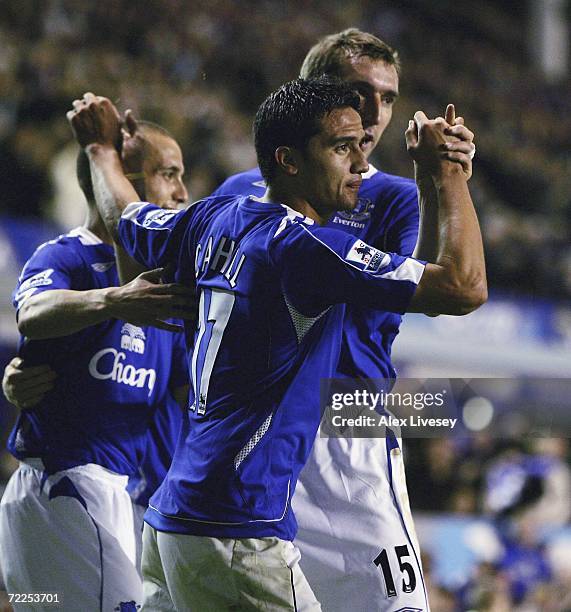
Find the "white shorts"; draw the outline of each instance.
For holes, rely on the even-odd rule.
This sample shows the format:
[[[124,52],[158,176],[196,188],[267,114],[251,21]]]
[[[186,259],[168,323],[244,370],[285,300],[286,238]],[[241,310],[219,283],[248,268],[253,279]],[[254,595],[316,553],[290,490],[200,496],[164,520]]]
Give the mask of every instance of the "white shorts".
[[[59,605],[15,604],[15,610],[47,611],[56,609],[100,612],[134,610],[142,603],[142,583],[135,566],[136,547],[131,499],[126,491],[127,478],[93,464],[79,466],[45,477],[40,460],[35,459],[22,463],[11,478],[0,503],[0,555],[3,561],[2,568],[6,589],[10,593],[44,593],[57,594]]]
[[[351,602],[351,609],[370,612],[391,612],[401,610],[429,610],[420,560],[420,554],[409,505],[400,440],[394,437],[373,439],[355,438],[323,438],[318,434],[309,459],[301,474],[293,499],[293,506],[299,525],[299,531],[295,542],[301,551],[301,567],[325,612],[341,612],[347,610],[347,602]]]
[[[299,551],[291,542],[272,537],[266,538],[236,539],[203,537],[160,532],[145,523],[143,537],[144,612],[252,612],[256,611],[275,612],[319,612],[321,609],[299,566]]]

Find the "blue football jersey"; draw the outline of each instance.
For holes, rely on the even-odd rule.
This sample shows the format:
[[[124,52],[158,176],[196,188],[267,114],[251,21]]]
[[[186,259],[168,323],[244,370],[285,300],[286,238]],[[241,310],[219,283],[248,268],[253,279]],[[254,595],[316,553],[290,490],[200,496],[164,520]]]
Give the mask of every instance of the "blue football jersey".
[[[296,525],[290,504],[299,473],[305,463],[320,421],[319,380],[334,375],[339,359],[345,302],[400,313],[404,312],[422,275],[424,264],[412,259],[380,251],[348,233],[319,226],[288,207],[248,197],[211,197],[183,211],[166,211],[145,203],[133,203],[125,210],[119,226],[121,242],[130,255],[147,267],[170,267],[175,282],[197,287],[200,296],[198,329],[186,329],[190,376],[194,393],[170,469],[158,492],[152,497],[145,519],[158,530],[217,537],[295,537]]]
[[[157,407],[147,433],[147,443],[144,455],[140,461],[137,473],[130,477],[127,489],[135,503],[146,508],[151,497],[163,480],[170,466],[181,427],[184,411],[170,394],[165,403]],[[176,332],[173,336],[174,350],[173,361],[176,365],[177,371],[182,371],[183,375],[179,381],[181,385],[188,384],[186,361],[186,347],[183,335]]]
[[[147,444],[147,429],[155,408],[175,401],[170,390],[187,382],[186,362],[175,358],[173,347],[175,336],[154,328],[136,326],[114,318],[67,336],[45,340],[21,340],[19,352],[26,365],[49,364],[58,375],[53,388],[37,406],[22,411],[9,440],[9,449],[17,458],[40,457],[49,473],[87,463],[95,463],[118,473],[130,475],[136,471]],[[45,291],[60,289],[84,290],[104,288],[119,285],[112,246],[104,243],[86,228],[78,228],[39,247],[24,267],[14,294],[14,304],[18,310],[30,297]]]
[[[393,252],[408,256],[412,255],[417,241],[419,224],[419,214],[416,184],[413,180],[384,173],[370,165],[369,171],[364,175],[357,206],[353,211],[337,211],[326,225],[350,233],[382,251]],[[391,348],[403,317],[395,313],[367,309],[357,304],[351,304],[346,309],[343,327],[343,339],[337,377],[381,378],[393,378],[397,375],[391,361]],[[267,187],[258,168],[229,177],[212,195],[227,195],[232,194],[262,196]]]

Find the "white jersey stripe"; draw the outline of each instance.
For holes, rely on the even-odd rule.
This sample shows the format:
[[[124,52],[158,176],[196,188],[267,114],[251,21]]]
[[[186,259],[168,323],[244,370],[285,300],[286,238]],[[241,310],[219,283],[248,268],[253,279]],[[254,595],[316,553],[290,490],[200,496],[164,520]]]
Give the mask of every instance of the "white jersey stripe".
[[[136,222],[137,215],[142,208],[148,204],[144,202],[132,202],[125,208],[121,216],[123,219],[131,221]]]
[[[394,270],[390,272],[380,275],[380,278],[385,278],[389,280],[406,281],[411,281],[418,285],[425,269],[425,265],[414,259],[408,258]]]

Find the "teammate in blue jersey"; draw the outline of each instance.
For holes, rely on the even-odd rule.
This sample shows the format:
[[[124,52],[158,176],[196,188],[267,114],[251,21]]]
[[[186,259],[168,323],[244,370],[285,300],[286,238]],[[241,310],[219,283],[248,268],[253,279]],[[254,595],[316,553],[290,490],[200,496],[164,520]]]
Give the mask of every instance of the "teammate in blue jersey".
[[[400,442],[392,439],[330,438],[318,434],[306,466],[302,472],[293,504],[299,524],[296,542],[302,553],[301,567],[324,609],[333,612],[343,612],[346,600],[354,602],[355,609],[383,612],[409,607],[424,609],[428,607],[424,590],[419,551],[409,506]],[[352,28],[323,38],[308,52],[301,69],[301,77],[316,77],[327,74],[341,79],[357,89],[361,98],[360,112],[366,136],[362,147],[367,157],[371,155],[391,119],[394,103],[398,99],[400,66],[397,52],[373,35]],[[419,214],[417,185],[413,180],[384,173],[369,164],[369,171],[364,173],[356,209],[336,211],[325,226],[342,230],[381,250],[412,256],[417,242]],[[395,379],[396,373],[391,358],[391,349],[402,319],[399,314],[364,308],[361,304],[349,304],[345,312],[341,353],[335,376],[359,379]],[[267,187],[259,167],[230,177],[212,195],[242,194],[262,197]],[[459,140],[450,144],[450,158],[461,163],[468,179],[471,175],[472,133],[448,109],[447,121],[455,127],[449,131]],[[431,177],[421,173],[415,166],[421,202],[425,209],[434,210],[435,192]],[[414,254],[422,259],[435,261],[437,245],[424,239]],[[386,576],[375,563],[384,550],[395,589],[387,588]],[[413,575],[410,579],[401,569],[401,562],[409,563]]]
[[[366,135],[362,146],[367,158],[373,153],[392,117],[392,109],[399,95],[400,60],[396,51],[373,35],[352,28],[322,39],[308,52],[299,75],[304,78],[316,78],[324,74],[340,79],[357,89],[361,99],[360,113]],[[382,250],[393,251],[403,255],[412,255],[417,244],[419,212],[417,185],[414,180],[384,173],[369,163],[369,171],[364,174],[357,205],[353,211],[337,211],[327,222],[328,226],[346,231]],[[349,308],[346,317],[342,357],[339,366],[339,374],[351,377],[372,378],[394,378],[395,372],[390,357],[392,343],[397,334],[402,317],[393,313],[369,312]],[[212,195],[229,195],[233,194],[263,196],[267,186],[258,167],[229,177]],[[470,178],[473,134],[463,125],[463,119],[449,116],[449,120],[455,127],[449,132],[459,140],[449,143],[449,159],[460,162]],[[430,176],[421,176],[423,198],[432,199],[436,197]],[[436,244],[423,244],[417,254],[421,258],[433,261],[436,255]]]
[[[435,265],[381,251],[346,233],[321,227],[335,210],[354,210],[367,163],[361,146],[365,136],[359,114],[359,99],[353,90],[332,80],[297,80],[283,86],[261,105],[255,121],[256,150],[263,175],[269,187],[263,199],[230,196],[210,198],[178,213],[135,201],[138,196],[124,176],[114,144],[120,124],[120,117],[110,101],[87,93],[68,114],[79,142],[89,154],[99,208],[115,239],[144,266],[171,264],[176,282],[199,288],[199,330],[186,328],[189,364],[195,399],[188,412],[170,470],[151,502],[145,518],[143,565],[147,609],[320,609],[297,563],[300,556],[291,541],[297,528],[290,504],[298,475],[310,451],[320,420],[317,392],[320,378],[334,374],[338,362],[345,302],[398,313],[409,311],[464,314],[479,306],[487,296],[480,230],[461,166],[442,157],[449,125],[442,119],[430,121],[419,111],[405,133],[411,155],[433,179],[438,196],[439,252]]]
[[[185,203],[187,194],[182,178],[184,169],[180,147],[167,131],[158,125],[139,120],[137,138],[132,138],[125,130],[123,153],[124,161],[127,165],[128,175],[138,192],[165,208],[176,208]],[[182,418],[182,411],[169,405],[157,410],[148,432],[148,445],[134,475],[130,476],[127,488],[135,504],[135,511],[142,532],[142,515],[146,509],[150,498],[166,474],[171,461]],[[21,357],[14,357],[5,369],[2,385],[5,396],[16,406],[21,409],[29,408],[39,403],[48,391],[53,389],[55,373],[48,365],[26,366]],[[91,182],[86,177],[82,180],[88,195],[92,198]],[[184,357],[178,349],[174,359],[184,363]],[[84,168],[81,174],[85,176],[88,169]],[[180,341],[175,347],[180,350]]]
[[[78,177],[89,204],[86,224],[40,247],[24,267],[15,296],[19,324],[23,335],[19,354],[25,365],[48,364],[58,377],[34,385],[8,443],[11,451],[22,463],[10,480],[0,506],[0,544],[6,588],[11,592],[57,592],[62,608],[87,610],[118,609],[123,604],[141,604],[142,586],[135,560],[139,541],[131,500],[126,490],[127,476],[137,471],[148,450],[149,425],[178,429],[183,414],[175,398],[176,389],[185,391],[188,379],[182,334],[149,327],[150,323],[170,331],[178,328],[157,318],[188,314],[188,293],[184,288],[157,284],[161,272],[153,271],[119,288],[113,245],[94,204],[87,158],[83,152],[78,159]],[[149,136],[142,171],[132,177],[137,181],[144,175],[147,194],[171,209],[185,201],[187,193],[182,182],[182,157],[177,144],[158,126],[143,124],[140,129]],[[18,369],[24,378],[38,376],[38,369]]]

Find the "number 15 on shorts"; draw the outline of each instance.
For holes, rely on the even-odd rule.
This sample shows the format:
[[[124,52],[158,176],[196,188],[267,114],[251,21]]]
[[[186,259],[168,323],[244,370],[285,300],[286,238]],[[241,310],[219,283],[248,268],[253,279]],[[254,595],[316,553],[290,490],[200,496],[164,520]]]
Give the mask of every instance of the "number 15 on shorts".
[[[401,577],[400,584],[403,593],[410,593],[414,591],[417,584],[417,580],[413,565],[405,559],[411,557],[407,545],[395,546],[394,551],[390,549],[383,549],[380,553],[374,560],[375,565],[382,571],[386,589],[387,597],[397,597],[397,584],[400,578],[393,576],[389,559],[389,555],[395,555],[402,578]]]

